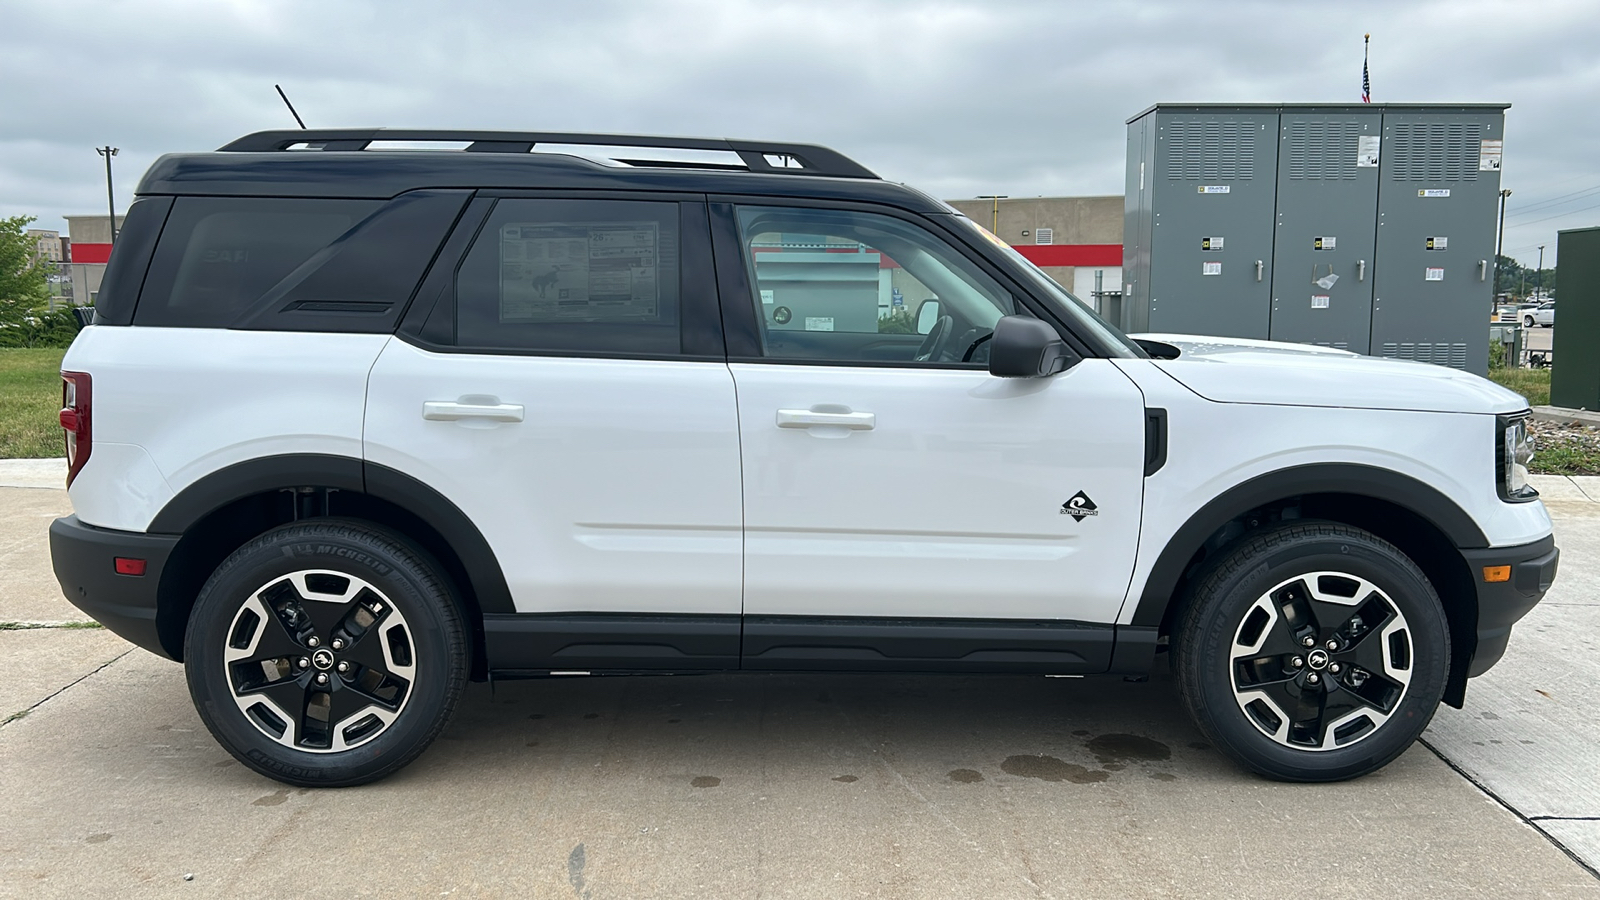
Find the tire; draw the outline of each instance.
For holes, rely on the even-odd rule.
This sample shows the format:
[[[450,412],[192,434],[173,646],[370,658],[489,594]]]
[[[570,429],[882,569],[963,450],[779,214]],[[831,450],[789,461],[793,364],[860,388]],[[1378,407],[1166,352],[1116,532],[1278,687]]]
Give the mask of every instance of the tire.
[[[1394,546],[1363,530],[1335,523],[1301,523],[1276,527],[1246,540],[1198,574],[1176,626],[1173,663],[1182,700],[1195,723],[1213,744],[1245,767],[1277,780],[1308,782],[1336,781],[1361,776],[1383,767],[1407,749],[1428,725],[1444,693],[1450,667],[1448,624],[1436,592],[1422,571]]]
[[[1533,316],[1529,315],[1524,317],[1523,321],[1524,327],[1529,328],[1535,327],[1535,320]]]
[[[420,755],[449,722],[467,681],[469,651],[461,615],[437,564],[402,537],[360,521],[325,519],[282,526],[257,537],[233,553],[213,573],[198,596],[185,636],[185,669],[191,696],[202,720],[219,743],[241,763],[270,778],[299,787],[335,787],[367,783],[388,776]]]

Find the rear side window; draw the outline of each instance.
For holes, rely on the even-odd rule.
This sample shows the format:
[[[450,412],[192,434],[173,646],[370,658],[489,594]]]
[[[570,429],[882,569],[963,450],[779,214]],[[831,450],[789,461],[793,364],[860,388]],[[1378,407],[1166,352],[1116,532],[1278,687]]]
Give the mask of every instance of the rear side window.
[[[456,342],[461,348],[573,355],[678,355],[681,351],[679,205],[669,201],[502,199],[496,205],[458,270],[455,288]]]
[[[243,198],[180,198],[175,201],[144,286],[134,320],[136,325],[194,327],[227,327],[267,291],[382,205],[380,201]]]

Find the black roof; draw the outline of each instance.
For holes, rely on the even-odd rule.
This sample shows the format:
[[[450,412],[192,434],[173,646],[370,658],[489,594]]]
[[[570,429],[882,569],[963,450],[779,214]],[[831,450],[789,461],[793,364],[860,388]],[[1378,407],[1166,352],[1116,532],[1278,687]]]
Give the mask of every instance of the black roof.
[[[825,147],[793,143],[629,135],[343,129],[263,132],[237,139],[215,152],[169,154],[157,159],[135,189],[140,194],[386,198],[421,188],[631,190],[810,197],[887,203],[922,212],[948,211],[942,203],[906,186],[885,182],[854,161]],[[576,155],[529,151],[541,144],[631,148],[626,154],[603,153],[621,165],[609,165]],[[653,149],[716,151],[731,155],[727,164],[649,158]],[[367,149],[376,141],[468,143],[465,150]]]

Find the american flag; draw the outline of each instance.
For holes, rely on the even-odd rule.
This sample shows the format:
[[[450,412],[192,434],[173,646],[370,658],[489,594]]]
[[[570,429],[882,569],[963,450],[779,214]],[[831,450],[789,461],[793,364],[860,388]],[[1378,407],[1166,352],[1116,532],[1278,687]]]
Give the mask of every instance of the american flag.
[[[1370,34],[1365,36],[1364,45],[1364,52],[1362,82],[1362,103],[1371,103],[1370,86],[1370,81],[1368,69],[1367,47],[1370,41]]]

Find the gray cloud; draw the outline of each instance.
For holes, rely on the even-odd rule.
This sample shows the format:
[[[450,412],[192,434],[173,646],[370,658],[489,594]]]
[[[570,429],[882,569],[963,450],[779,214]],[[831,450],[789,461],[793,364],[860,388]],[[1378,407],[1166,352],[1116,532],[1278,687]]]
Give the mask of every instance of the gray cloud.
[[[1562,198],[1600,185],[1600,121],[1587,114],[1600,100],[1600,21],[1591,2],[1466,2],[1303,4],[1237,1],[1122,3],[683,0],[679,2],[314,2],[176,1],[61,3],[8,5],[0,41],[0,214],[30,213],[54,227],[62,214],[99,212],[106,200],[97,144],[116,144],[119,207],[126,203],[138,175],[161,152],[213,148],[245,132],[293,125],[270,86],[281,82],[310,124],[607,131],[779,138],[830,144],[883,174],[947,197],[1121,193],[1125,118],[1158,101],[1353,101],[1359,99],[1361,34],[1373,32],[1373,96],[1380,101],[1509,101],[1504,184],[1515,191],[1507,221],[1506,248],[1529,263],[1542,242],[1553,259],[1555,229],[1600,223],[1600,191]]]

